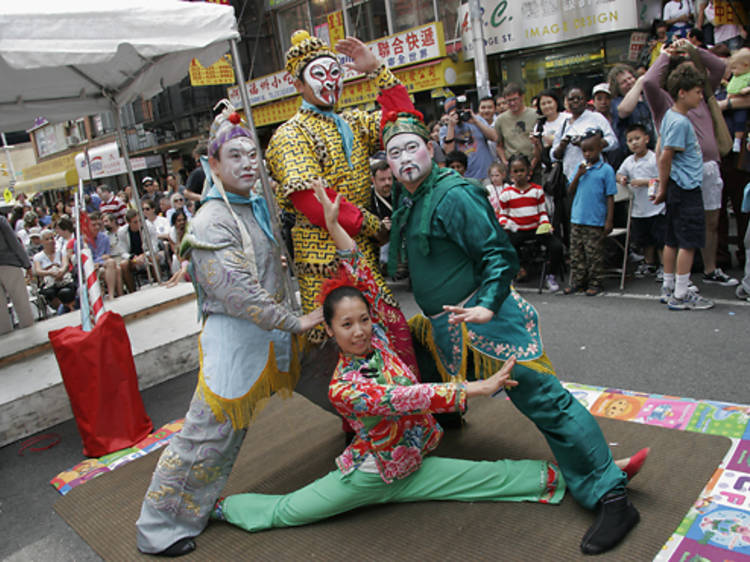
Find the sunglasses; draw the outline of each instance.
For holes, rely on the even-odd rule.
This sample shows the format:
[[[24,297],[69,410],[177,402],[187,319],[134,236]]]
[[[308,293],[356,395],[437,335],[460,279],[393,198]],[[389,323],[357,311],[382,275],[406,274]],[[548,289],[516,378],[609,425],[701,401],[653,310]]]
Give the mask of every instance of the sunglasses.
[[[581,139],[584,140],[592,137],[597,136],[603,137],[603,133],[602,129],[598,128],[587,128],[581,136]]]

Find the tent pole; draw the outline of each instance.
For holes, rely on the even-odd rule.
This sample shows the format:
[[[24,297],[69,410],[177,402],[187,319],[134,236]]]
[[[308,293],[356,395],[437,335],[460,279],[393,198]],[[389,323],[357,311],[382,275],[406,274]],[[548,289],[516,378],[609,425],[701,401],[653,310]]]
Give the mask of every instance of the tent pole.
[[[261,183],[264,197],[270,210],[272,231],[277,242],[274,246],[274,257],[278,260],[283,255],[286,259],[287,264],[290,274],[293,270],[293,263],[287,253],[280,227],[279,218],[280,211],[277,205],[263,159],[259,167]],[[247,91],[236,40],[232,39],[230,43],[232,58],[235,71],[236,81],[238,85],[245,115],[250,130],[259,149],[261,148],[254,122],[250,102]],[[300,306],[295,296],[295,289],[289,273],[285,277],[285,288],[290,308],[296,312],[300,312]]]
[[[127,142],[124,133],[120,116],[120,107],[113,102],[111,107],[114,114],[118,140],[122,156],[125,162],[128,176],[132,190],[132,195],[136,205],[136,209],[141,223],[141,237],[148,249],[153,266],[157,283],[161,284],[161,276],[156,252],[149,235],[146,220],[143,213],[137,187],[127,147]],[[146,268],[149,281],[151,281],[151,274],[148,267]]]
[[[83,267],[83,256],[82,252],[84,243],[82,238],[83,234],[81,226],[81,213],[84,207],[83,192],[83,180],[79,179],[78,187],[74,197],[75,215],[75,254],[77,257],[77,272],[79,283],[79,297],[82,328],[85,331],[92,331],[90,305],[88,297],[88,292],[87,281],[84,276]]]

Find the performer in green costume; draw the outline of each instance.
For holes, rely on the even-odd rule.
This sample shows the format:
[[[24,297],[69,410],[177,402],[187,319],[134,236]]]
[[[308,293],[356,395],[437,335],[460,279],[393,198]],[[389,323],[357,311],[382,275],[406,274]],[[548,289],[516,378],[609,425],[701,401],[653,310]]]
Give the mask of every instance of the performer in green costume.
[[[631,505],[626,492],[627,475],[615,464],[602,432],[591,414],[560,384],[544,352],[535,309],[510,287],[519,267],[515,251],[496,219],[484,191],[452,170],[438,168],[432,161],[429,132],[407,97],[379,96],[383,111],[381,128],[388,161],[398,183],[394,192],[389,268],[393,271],[403,251],[406,255],[416,301],[426,316],[416,316],[410,323],[418,347],[429,360],[418,363],[424,381],[431,380],[429,364],[434,361],[444,381],[488,377],[513,355],[518,361],[511,374],[521,384],[507,393],[514,405],[537,425],[547,439],[573,496],[587,509],[597,509],[596,521],[584,536],[580,547],[585,554],[597,554],[613,548],[639,520],[638,511]]]

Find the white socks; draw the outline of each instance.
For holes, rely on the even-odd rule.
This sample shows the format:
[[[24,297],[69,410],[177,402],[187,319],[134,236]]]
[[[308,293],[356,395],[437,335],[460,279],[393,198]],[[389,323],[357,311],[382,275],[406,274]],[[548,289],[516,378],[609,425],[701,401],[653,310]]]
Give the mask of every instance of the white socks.
[[[674,294],[675,298],[680,299],[684,298],[688,291],[690,273],[682,275],[678,274],[675,277],[675,285]]]

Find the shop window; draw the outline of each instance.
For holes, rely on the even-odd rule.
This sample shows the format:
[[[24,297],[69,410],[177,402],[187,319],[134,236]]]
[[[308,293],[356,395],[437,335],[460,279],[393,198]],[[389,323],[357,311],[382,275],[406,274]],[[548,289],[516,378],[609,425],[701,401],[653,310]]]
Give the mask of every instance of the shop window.
[[[352,2],[348,3],[347,11],[352,30],[353,35],[366,42],[371,41],[389,35],[388,30],[386,11],[385,0],[364,0],[366,1]]]
[[[628,60],[631,33],[629,32],[625,34],[610,34],[605,37],[605,44],[606,60],[608,65],[612,65],[616,63],[627,63],[634,64],[635,61]]]
[[[527,102],[535,95],[544,89],[562,90],[572,85],[581,86],[588,95],[596,83],[601,82],[606,74],[604,45],[602,41],[598,40],[588,43],[547,49],[522,58],[520,62],[521,78],[525,85]],[[513,74],[513,61],[509,59],[509,74]]]
[[[441,0],[438,4],[438,21],[441,21],[443,24],[445,40],[448,41],[456,40],[461,38],[461,34],[457,15],[461,0]]]
[[[313,29],[319,28],[318,26],[327,24],[327,15],[340,9],[340,4],[339,0],[310,0],[310,14],[311,16]]]
[[[395,33],[417,26],[436,21],[435,6],[432,0],[389,0],[391,4],[393,31]],[[450,1],[446,4],[451,4],[454,2]]]
[[[299,4],[282,9],[278,11],[278,18],[279,36],[282,48],[281,50],[285,53],[291,45],[291,35],[298,29],[311,30],[307,1]]]

